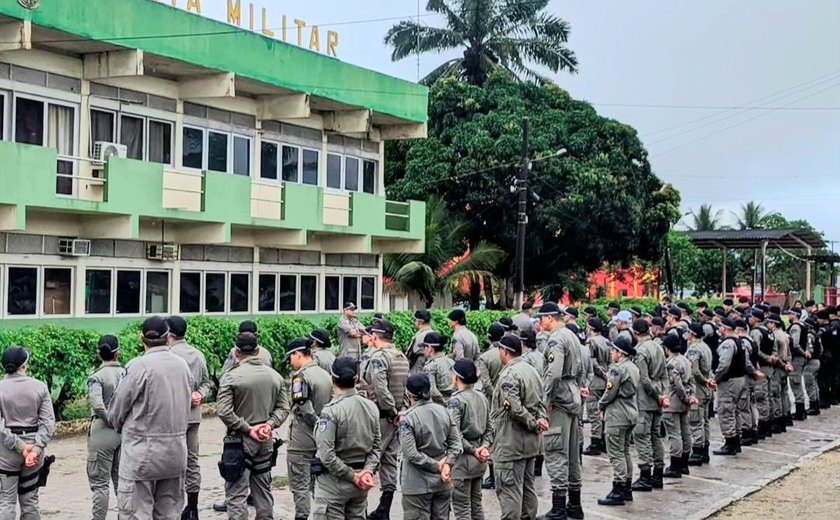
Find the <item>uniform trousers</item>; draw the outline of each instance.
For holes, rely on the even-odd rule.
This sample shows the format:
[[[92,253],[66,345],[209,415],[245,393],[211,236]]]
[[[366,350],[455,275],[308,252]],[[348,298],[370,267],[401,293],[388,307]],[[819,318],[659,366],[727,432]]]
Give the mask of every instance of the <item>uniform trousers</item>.
[[[773,404],[772,409],[773,413],[772,418],[777,419],[783,417],[787,417],[790,411],[790,404],[788,392],[788,374],[784,369],[776,367],[773,373],[773,380],[771,383],[771,394],[773,398]]]
[[[670,456],[673,458],[678,458],[689,452],[691,448],[691,434],[688,423],[688,412],[666,412],[663,413],[663,418],[670,447]]]
[[[271,491],[271,458],[273,451],[273,443],[256,443],[249,438],[242,440],[246,455],[249,457],[250,467],[246,467],[239,479],[234,482],[225,482],[225,488],[226,502],[229,520],[248,520],[249,516],[247,504],[247,497],[251,496],[256,512],[255,520],[268,520],[273,519],[273,512],[274,500]]]
[[[755,384],[754,397],[755,405],[758,415],[758,419],[762,421],[769,421],[772,417],[772,408],[771,381],[773,377],[773,367],[763,366],[759,370],[766,376],[761,380],[757,380]]]
[[[92,420],[89,431],[88,444],[87,474],[92,495],[92,520],[105,520],[109,509],[110,493],[110,483],[113,483],[114,494],[117,492],[121,438],[113,429],[107,427],[102,419],[97,417]]]
[[[693,447],[701,448],[709,444],[710,440],[710,421],[709,416],[710,402],[711,398],[702,398],[697,407],[690,410],[689,415],[689,424],[691,432],[692,444]]]
[[[741,434],[742,429],[747,429],[748,425],[743,425],[741,421],[743,416],[740,410],[742,403],[749,400],[744,396],[747,394],[747,384],[744,377],[737,377],[728,380],[719,382],[717,392],[717,415],[723,437],[726,438],[735,438]]]
[[[310,470],[311,461],[315,456],[315,452],[287,451],[286,462],[287,460],[287,473],[289,481],[289,488],[292,495],[295,508],[295,517],[308,517],[311,510],[311,496],[314,491],[314,480],[311,475]]]
[[[391,422],[386,419],[380,419],[379,423],[381,435],[381,439],[380,465],[378,474],[382,491],[386,491],[395,492],[397,488],[397,476],[399,441],[398,430]]]
[[[201,480],[199,458],[199,429],[200,423],[193,423],[188,425],[186,434],[187,450],[187,468],[185,476],[185,489],[186,493],[196,493],[200,492],[201,486]]]
[[[795,404],[805,404],[805,389],[803,383],[804,368],[807,360],[803,357],[796,357],[792,359],[793,371],[790,377],[790,383],[794,396],[794,400]]]
[[[820,389],[817,383],[817,375],[819,374],[821,367],[821,360],[817,359],[810,359],[804,367],[803,379],[809,403],[819,403],[820,399]]]
[[[535,520],[538,512],[538,501],[534,484],[534,467],[535,457],[513,461],[499,462],[494,463],[496,491],[500,506],[501,520]]]
[[[757,427],[755,404],[755,391],[757,383],[756,379],[752,377],[744,377],[744,390],[738,403],[738,410],[740,417],[740,423],[742,430],[751,430]]]
[[[601,438],[603,435],[603,425],[600,419],[599,412],[598,403],[605,390],[604,388],[590,388],[590,394],[586,401],[586,405],[587,419],[590,424],[591,439]]]
[[[180,518],[184,507],[184,475],[174,478],[155,480],[138,481],[119,478],[118,489],[119,520],[176,520]]]
[[[484,520],[482,500],[482,481],[481,477],[469,479],[454,479],[452,489],[452,510],[457,520]]]
[[[633,434],[633,426],[611,426],[608,424],[605,429],[605,439],[607,454],[613,470],[613,482],[624,482],[631,480],[633,472],[632,461],[632,457],[630,447]]]
[[[634,442],[639,460],[639,467],[643,466],[664,467],[664,451],[662,440],[659,435],[662,418],[662,411],[639,410],[638,421],[633,431]]]
[[[37,520],[41,518],[39,510],[39,501],[37,481],[40,464],[36,469],[22,468],[19,476],[0,475],[0,520],[14,520],[18,517],[22,520]],[[29,487],[35,485],[34,489],[24,494],[18,494],[19,487]],[[16,516],[16,511],[18,504],[20,508],[20,516]]]
[[[568,413],[558,410],[554,410],[549,415],[549,430],[544,434],[545,464],[550,480],[552,490],[565,492],[569,489],[576,490],[581,489],[582,483],[580,460],[580,434],[579,425],[580,417],[578,413]]]
[[[331,499],[320,497],[315,497],[311,517],[312,520],[366,520],[367,516],[367,494],[364,495]]]
[[[407,495],[403,494],[402,498],[403,516],[403,520],[450,520],[451,489],[439,492],[414,495]]]

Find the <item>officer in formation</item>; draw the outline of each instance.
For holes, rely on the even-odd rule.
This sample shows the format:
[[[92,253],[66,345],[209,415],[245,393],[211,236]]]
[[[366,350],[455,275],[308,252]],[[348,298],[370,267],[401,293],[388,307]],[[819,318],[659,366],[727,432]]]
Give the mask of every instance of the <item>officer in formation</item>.
[[[632,331],[631,333],[632,324],[634,320],[631,312],[625,310],[618,313],[613,320],[616,332],[615,337],[624,337],[632,342]]]
[[[497,383],[499,375],[503,368],[500,355],[500,349],[499,342],[505,334],[505,330],[503,326],[497,322],[490,325],[487,336],[488,344],[488,348],[479,357],[477,363],[477,367],[481,385],[481,390],[484,394],[488,402],[492,401],[493,393]],[[482,484],[482,488],[491,490],[495,488],[494,462],[489,462],[489,474]]]
[[[445,339],[441,334],[434,332],[428,332],[425,337],[422,344],[425,350],[424,354],[427,361],[423,368],[423,373],[428,377],[431,386],[430,393],[430,397],[435,403],[444,404],[448,401],[454,390],[454,385],[452,379],[452,371],[455,361],[445,355],[444,351],[445,345]]]
[[[715,387],[712,371],[713,356],[710,347],[704,340],[707,334],[705,326],[698,323],[692,323],[689,327],[688,349],[686,356],[691,365],[691,378],[698,404],[691,407],[689,414],[689,424],[691,432],[691,453],[688,459],[688,466],[699,466],[710,461],[709,451],[710,445],[710,424],[709,411]]]
[[[464,310],[460,309],[453,309],[448,316],[449,324],[453,332],[451,342],[451,357],[456,360],[464,358],[475,361],[478,359],[480,351],[478,341],[475,335],[466,326],[466,314]]]
[[[772,433],[785,433],[788,425],[793,425],[788,394],[789,375],[793,372],[790,355],[790,337],[784,328],[784,324],[779,314],[772,314],[767,317],[766,324],[770,334],[774,337],[777,360],[771,377]],[[771,308],[771,313],[775,311]]]
[[[724,445],[719,449],[713,451],[714,455],[727,456],[735,455],[740,451],[743,426],[741,422],[740,404],[743,400],[746,392],[746,374],[756,371],[749,360],[745,347],[735,331],[736,323],[729,318],[724,318],[720,324],[720,329],[723,339],[718,348],[718,365],[715,370],[714,379],[717,386],[717,414],[722,434],[724,438]]]
[[[587,340],[586,344],[589,350],[589,356],[592,360],[593,378],[589,388],[589,395],[586,399],[587,418],[591,428],[591,438],[589,447],[582,454],[596,456],[607,450],[603,432],[603,424],[600,418],[600,400],[605,391],[608,380],[609,367],[612,362],[612,344],[601,334],[604,327],[603,323],[598,317],[591,317],[587,323]]]
[[[30,357],[28,351],[22,347],[10,346],[2,354],[2,363],[5,376],[0,382],[0,435],[2,439],[0,446],[0,519],[14,519],[16,510],[19,504],[21,519],[40,519],[38,489],[46,484],[46,478],[53,456],[45,457],[45,451],[54,434],[55,420],[50,394],[46,384],[27,375]]]
[[[607,306],[606,311],[608,318],[608,339],[613,342],[617,339],[619,331],[617,327],[617,315],[621,310],[620,304],[617,302],[610,302]]]
[[[191,394],[191,408],[188,420],[187,440],[187,469],[185,477],[185,488],[187,496],[187,504],[182,515],[182,520],[198,520],[198,498],[201,487],[201,479],[199,461],[199,441],[198,432],[201,421],[201,403],[205,396],[209,394],[212,388],[206,361],[204,354],[200,351],[186,342],[187,323],[181,316],[172,316],[166,319],[169,329],[168,342],[172,353],[182,358],[187,364],[193,379],[193,390]]]
[[[639,369],[628,359],[636,353],[630,342],[625,338],[617,338],[615,343],[611,344],[611,365],[608,372],[604,391],[598,402],[598,409],[605,423],[604,430],[605,447],[613,470],[613,486],[611,492],[603,499],[598,499],[598,505],[611,506],[624,505],[628,500],[633,501],[631,481],[633,472],[632,458],[630,447],[634,428],[638,419],[637,389],[639,385]]]
[[[309,334],[309,349],[312,358],[319,367],[329,374],[336,357],[331,350],[331,341],[328,332],[322,329],[316,329]]]
[[[238,329],[238,333],[249,333],[255,336],[259,343],[259,333],[257,324],[254,321],[246,320],[241,322]],[[236,348],[234,345],[231,349],[222,367],[221,372],[222,375],[232,368],[237,363],[236,352]],[[258,347],[256,354],[263,362],[266,366],[273,367],[273,360],[271,354],[266,348]]]
[[[632,328],[637,346],[633,361],[639,371],[639,385],[637,389],[638,419],[633,434],[639,460],[640,477],[632,483],[632,491],[645,492],[663,488],[664,458],[664,451],[660,434],[660,427],[662,419],[662,410],[669,405],[666,389],[667,385],[666,359],[662,347],[650,337],[648,323],[642,319],[634,321]]]
[[[516,315],[512,318],[512,322],[518,331],[527,331],[531,330],[533,308],[533,304],[530,302],[524,302],[521,307],[521,312]]]
[[[523,351],[522,356],[523,361],[534,367],[541,376],[545,373],[545,355],[538,350],[536,344],[536,333],[532,330],[528,331],[518,331],[518,335],[522,343],[522,347]]]
[[[820,409],[826,409],[840,404],[840,386],[837,373],[840,362],[840,323],[837,319],[837,308],[827,307],[816,312],[816,334],[821,350],[820,360],[821,364],[817,377],[819,387]]]
[[[289,440],[286,457],[289,486],[295,505],[295,520],[306,520],[310,514],[311,493],[315,483],[311,476],[310,461],[316,456],[316,445],[313,431],[324,407],[332,398],[332,377],[314,359],[311,344],[305,337],[291,341],[287,346],[286,355],[294,372],[291,377],[290,395],[291,399],[291,421],[289,429]]]
[[[680,478],[684,474],[689,474],[688,460],[691,448],[691,434],[688,422],[688,413],[691,407],[699,404],[694,392],[691,382],[691,367],[689,362],[681,353],[681,342],[679,338],[673,335],[668,335],[662,340],[667,353],[666,371],[669,383],[668,390],[668,406],[663,409],[663,419],[670,447],[670,464],[663,474],[665,478]]]
[[[794,420],[803,421],[807,419],[805,400],[806,395],[804,382],[806,366],[812,357],[813,353],[813,346],[809,340],[809,333],[802,322],[801,311],[794,309],[789,309],[786,313],[790,324],[788,329],[791,363],[793,370],[790,376],[790,384],[794,397]]]
[[[417,310],[414,315],[414,324],[416,332],[411,343],[406,351],[410,366],[410,374],[421,373],[426,362],[425,352],[425,348],[423,344],[426,334],[432,332],[431,323],[432,319],[429,311],[424,309],[422,310]]]
[[[357,306],[351,302],[347,302],[343,309],[343,313],[338,322],[337,329],[339,344],[339,356],[344,356],[353,358],[358,362],[361,356],[361,339],[365,329],[356,317]]]
[[[91,420],[88,437],[88,456],[87,473],[92,495],[92,520],[105,520],[108,512],[110,492],[109,483],[113,482],[113,490],[116,495],[118,488],[120,449],[121,440],[119,434],[115,432],[108,420],[108,410],[119,383],[125,375],[125,370],[119,362],[119,342],[115,336],[106,335],[99,338],[97,352],[101,364],[87,379],[88,397],[91,409]]]
[[[403,413],[399,426],[399,434],[401,454],[401,465],[400,476],[403,512],[405,517],[420,520],[448,520],[450,516],[452,481],[452,469],[463,450],[459,426],[452,421],[446,409],[430,399],[431,384],[428,375],[424,373],[411,375],[406,382],[406,390],[410,403],[408,410]]]

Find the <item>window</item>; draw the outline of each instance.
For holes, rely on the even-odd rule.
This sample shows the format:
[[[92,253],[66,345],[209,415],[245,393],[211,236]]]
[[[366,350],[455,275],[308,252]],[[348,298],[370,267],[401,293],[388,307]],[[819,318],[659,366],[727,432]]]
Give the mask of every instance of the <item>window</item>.
[[[111,310],[112,274],[112,270],[104,270],[88,269],[85,274],[85,314],[110,314]]]
[[[140,314],[141,304],[141,271],[118,270],[116,278],[116,314]]]
[[[277,276],[274,274],[260,274],[258,282],[258,308],[259,312],[274,312],[276,304],[276,280]]]
[[[282,148],[282,180],[288,182],[298,182],[299,174],[299,161],[300,149],[296,147],[284,145]]]
[[[115,115],[113,112],[95,109],[91,109],[90,114],[91,119],[90,122],[90,149],[92,154],[96,142],[115,142],[114,136],[115,134]]]
[[[15,102],[15,142],[43,146],[44,144],[44,119],[45,115],[44,103],[40,101],[18,97]]]
[[[146,271],[145,314],[167,314],[169,311],[169,295],[170,291],[169,280],[169,273],[157,271]]]
[[[328,154],[327,159],[327,188],[341,189],[342,185],[341,178],[341,174],[342,160],[341,156],[333,154]]]
[[[208,313],[224,313],[226,306],[226,275],[223,273],[206,273],[205,278],[205,303],[204,311]]]
[[[244,312],[248,312],[249,308],[250,284],[250,275],[242,273],[232,273],[230,276],[230,313]]]
[[[233,136],[233,173],[237,175],[250,176],[250,165],[251,161],[250,148],[250,139],[245,137],[237,136]]]
[[[184,167],[199,169],[203,169],[204,141],[204,131],[200,129],[192,128],[184,126],[183,131],[183,148],[182,163]]]
[[[182,272],[180,276],[180,313],[197,313],[201,311],[201,273],[195,272]]]
[[[359,161],[357,158],[349,157],[345,157],[345,166],[344,189],[350,191],[359,191]]]
[[[342,297],[341,302],[342,306],[351,302],[358,306],[359,305],[358,290],[359,279],[354,276],[346,276],[343,278],[342,291]]]
[[[325,276],[325,310],[329,311],[332,310],[339,310],[339,293],[340,277],[334,276]]]
[[[22,316],[35,315],[37,311],[38,275],[38,268],[32,267],[8,267],[8,282],[6,306],[8,314],[14,316]]]
[[[207,169],[218,172],[228,172],[227,164],[228,160],[228,135],[211,131],[208,134],[208,156]]]
[[[278,178],[277,172],[278,168],[278,145],[274,143],[263,141],[261,144],[261,169],[260,178],[275,180]]]
[[[297,293],[296,295],[297,281],[297,277],[293,275],[281,275],[280,280],[279,297],[280,311],[295,311],[296,307]]]
[[[318,151],[314,150],[303,149],[302,154],[303,161],[302,176],[302,180],[303,184],[315,185],[316,187],[319,183],[319,159],[320,155]]]
[[[300,311],[317,311],[317,276],[303,275],[300,278]]]
[[[375,161],[365,160],[363,163],[363,171],[362,190],[364,193],[375,194],[377,185],[376,178],[377,164]]]
[[[376,304],[375,293],[376,279],[373,277],[361,277],[361,308],[364,310],[373,310]]]
[[[173,127],[172,123],[150,119],[148,122],[149,127],[148,152],[148,161],[158,163],[172,165],[172,149],[173,145],[172,141]]]
[[[127,157],[131,159],[140,160],[144,160],[144,130],[145,122],[143,118],[126,115],[122,115],[120,119],[120,144],[127,146]]]
[[[43,285],[43,315],[68,315],[72,314],[72,270],[68,268],[44,268]]]

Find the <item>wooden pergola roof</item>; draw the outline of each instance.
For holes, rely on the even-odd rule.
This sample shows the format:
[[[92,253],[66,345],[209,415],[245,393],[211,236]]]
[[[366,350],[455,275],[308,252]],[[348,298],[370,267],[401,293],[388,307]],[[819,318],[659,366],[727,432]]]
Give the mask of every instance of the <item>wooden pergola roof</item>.
[[[766,242],[768,248],[803,249],[811,248],[815,249],[824,248],[826,244],[818,234],[808,229],[784,229],[772,230],[753,229],[745,230],[688,231],[686,234],[698,249],[761,249]]]

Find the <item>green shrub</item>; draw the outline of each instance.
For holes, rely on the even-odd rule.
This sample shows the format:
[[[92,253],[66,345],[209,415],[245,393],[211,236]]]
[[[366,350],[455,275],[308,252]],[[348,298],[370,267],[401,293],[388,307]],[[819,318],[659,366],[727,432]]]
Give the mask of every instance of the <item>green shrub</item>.
[[[57,419],[64,421],[70,421],[89,418],[91,417],[91,411],[90,406],[86,398],[82,396],[80,396],[66,402],[61,410],[57,410],[58,414]]]

